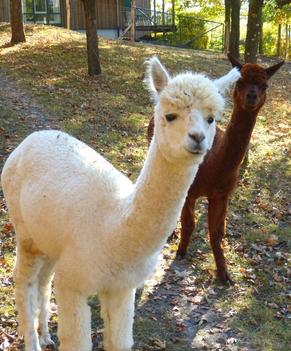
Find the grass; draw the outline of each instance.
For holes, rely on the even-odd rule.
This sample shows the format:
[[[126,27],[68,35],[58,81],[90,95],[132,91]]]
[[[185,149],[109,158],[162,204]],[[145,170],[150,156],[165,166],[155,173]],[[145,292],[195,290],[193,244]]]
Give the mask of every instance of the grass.
[[[246,306],[241,312],[238,318],[234,320],[234,325],[244,332],[245,335],[252,340],[252,344],[262,350],[266,351],[270,351],[274,350],[283,351],[288,349],[290,344],[290,327],[286,321],[283,322],[278,320],[274,320],[272,311],[266,306],[255,300],[248,300],[245,302]]]
[[[227,259],[230,272],[237,283],[234,288],[220,289],[214,279],[215,267],[208,243],[206,221],[206,203],[202,199],[197,207],[197,238],[193,240],[187,262],[194,267],[195,285],[202,294],[210,285],[217,293],[212,307],[226,314],[231,310],[235,312],[228,317],[228,325],[246,338],[255,350],[278,351],[287,349],[291,331],[287,327],[290,305],[287,281],[290,271],[288,264],[290,245],[290,192],[289,188],[290,174],[290,127],[288,119],[290,112],[290,81],[288,69],[285,65],[272,80],[266,104],[260,113],[252,139],[249,164],[231,200],[227,228],[228,235],[225,241]],[[87,77],[85,39],[83,35],[58,28],[38,25],[26,27],[27,42],[16,46],[9,46],[10,33],[8,25],[0,25],[0,67],[23,89],[34,98],[44,111],[64,130],[83,140],[110,160],[115,166],[134,180],[140,171],[147,149],[146,128],[153,111],[143,83],[144,71],[144,61],[153,54],[157,54],[172,72],[189,69],[204,72],[214,77],[221,75],[229,70],[229,63],[219,54],[124,43],[114,41],[100,40],[101,76],[94,78]],[[138,342],[138,349],[148,349],[151,336],[167,341],[167,351],[189,350],[189,341],[174,323],[175,317],[172,309],[156,300],[153,306],[146,293],[137,299],[138,310],[145,311],[137,314],[135,325],[135,338]],[[6,333],[15,334],[15,313],[13,299],[12,269],[15,257],[15,241],[13,232],[9,226],[7,210],[2,200],[0,212],[1,269],[0,308],[2,328]],[[10,106],[6,106],[0,92],[0,159],[1,165],[7,156],[24,137],[32,131],[33,125]],[[102,322],[98,319],[99,309],[93,308],[94,325],[102,330]],[[164,252],[174,252],[178,244],[173,241]],[[156,312],[163,316],[162,322],[151,317]],[[98,305],[98,301],[94,297],[89,301],[94,306]],[[226,112],[223,126],[227,120],[231,107]],[[55,315],[51,326],[55,328]]]

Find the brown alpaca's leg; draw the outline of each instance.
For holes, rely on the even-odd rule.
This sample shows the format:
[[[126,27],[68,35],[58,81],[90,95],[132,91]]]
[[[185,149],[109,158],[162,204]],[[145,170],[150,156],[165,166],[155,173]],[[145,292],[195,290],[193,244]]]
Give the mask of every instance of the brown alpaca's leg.
[[[228,203],[228,197],[222,198],[208,199],[209,203],[208,212],[208,221],[210,241],[214,256],[217,268],[217,275],[220,280],[223,284],[229,283],[233,283],[227,271],[226,263],[223,249],[222,244],[222,240],[225,233],[225,222],[226,214]]]
[[[187,248],[189,244],[192,234],[195,228],[194,210],[195,204],[195,200],[197,199],[191,199],[188,195],[187,197],[184,204],[181,215],[181,237],[177,253],[177,256],[184,257],[186,254]]]

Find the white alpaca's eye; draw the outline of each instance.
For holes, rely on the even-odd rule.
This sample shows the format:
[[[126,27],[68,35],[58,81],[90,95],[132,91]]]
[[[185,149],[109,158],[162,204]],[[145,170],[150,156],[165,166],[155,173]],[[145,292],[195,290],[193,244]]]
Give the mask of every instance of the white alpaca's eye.
[[[212,124],[214,120],[215,119],[211,116],[208,116],[207,122],[210,124]]]
[[[177,114],[174,114],[170,113],[165,115],[167,121],[170,122],[176,119],[177,118]]]

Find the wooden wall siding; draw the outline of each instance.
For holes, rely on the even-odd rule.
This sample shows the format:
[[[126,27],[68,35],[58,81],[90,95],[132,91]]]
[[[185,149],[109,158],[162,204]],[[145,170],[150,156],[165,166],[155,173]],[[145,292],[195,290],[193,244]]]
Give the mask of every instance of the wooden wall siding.
[[[9,22],[10,20],[9,0],[0,0],[0,22]]]
[[[97,29],[112,29],[117,27],[117,21],[116,0],[97,0],[96,5],[96,11]],[[81,0],[71,0],[71,23],[72,29],[85,29],[85,18],[83,6]]]
[[[145,8],[149,9],[150,8],[151,0],[136,0],[135,5],[137,7],[141,8]],[[122,6],[124,6],[128,8],[130,8],[131,4],[131,0],[120,0]]]
[[[117,28],[117,21],[116,0],[96,0],[96,5],[97,29],[113,29]],[[83,5],[81,0],[71,0],[71,29],[85,29],[85,17],[84,12]],[[0,0],[0,22],[9,22],[10,20],[9,0]],[[136,0],[136,6],[141,7],[150,8],[150,0]],[[119,8],[120,18],[120,26],[124,28],[123,17],[123,6],[124,2],[123,0],[119,0],[120,10]],[[65,15],[65,11],[64,0],[60,0],[61,7],[62,23],[64,26]]]
[[[117,26],[117,11],[116,0],[106,0],[100,1],[97,0],[97,28],[102,29],[109,29],[116,28]]]
[[[97,0],[96,5],[96,9],[97,29],[114,29],[118,27],[116,3],[118,2],[115,0]],[[83,7],[81,0],[71,0],[71,29],[85,29],[85,19]],[[120,26],[124,28],[123,19],[123,13],[124,2],[123,0],[119,0]],[[136,7],[141,7],[150,8],[150,0],[136,0]]]
[[[85,19],[83,5],[81,1],[82,0],[72,0],[70,1],[71,11],[71,28],[74,29],[85,29]]]
[[[151,0],[136,0],[136,7],[148,9],[152,8],[151,7]]]

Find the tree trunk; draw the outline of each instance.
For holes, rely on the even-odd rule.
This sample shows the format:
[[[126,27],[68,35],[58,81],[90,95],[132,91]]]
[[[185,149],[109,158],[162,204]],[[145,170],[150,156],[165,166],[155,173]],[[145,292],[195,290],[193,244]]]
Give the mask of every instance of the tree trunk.
[[[278,30],[277,45],[277,56],[279,57],[281,53],[281,27],[282,27],[280,23],[278,26]]]
[[[10,12],[12,37],[11,38],[11,43],[15,44],[17,43],[24,42],[26,41],[25,37],[23,24],[22,9],[21,0],[10,0]]]
[[[224,37],[224,51],[225,55],[228,51],[229,53],[229,43],[230,27],[230,23],[231,5],[231,1],[229,0],[225,0],[225,20]]]
[[[289,44],[290,39],[289,34],[289,27],[288,23],[286,23],[285,32],[286,30],[286,35],[285,50],[285,60],[288,60],[289,56],[289,46],[290,42]]]
[[[70,29],[71,27],[71,11],[70,0],[65,0],[64,4],[65,6],[65,28]]]
[[[248,16],[247,33],[245,47],[245,62],[253,63],[257,63],[257,55],[259,43],[259,35],[260,25],[262,14],[263,0],[249,0],[249,9]]]
[[[263,22],[261,17],[259,32],[259,54],[262,55],[264,54],[263,47]]]
[[[87,49],[88,63],[88,73],[90,76],[97,75],[101,74],[101,69],[99,60],[98,41],[97,36],[96,13],[96,0],[83,0],[84,9],[85,13],[86,29]]]
[[[130,12],[131,20],[131,41],[134,42],[135,42],[135,0],[131,0],[131,14]]]
[[[172,25],[175,26],[175,0],[172,0]]]
[[[240,31],[240,9],[241,5],[240,0],[235,0],[231,1],[231,23],[230,32],[229,47],[229,51],[232,55],[233,56],[238,59],[240,55],[239,56],[239,51]]]

